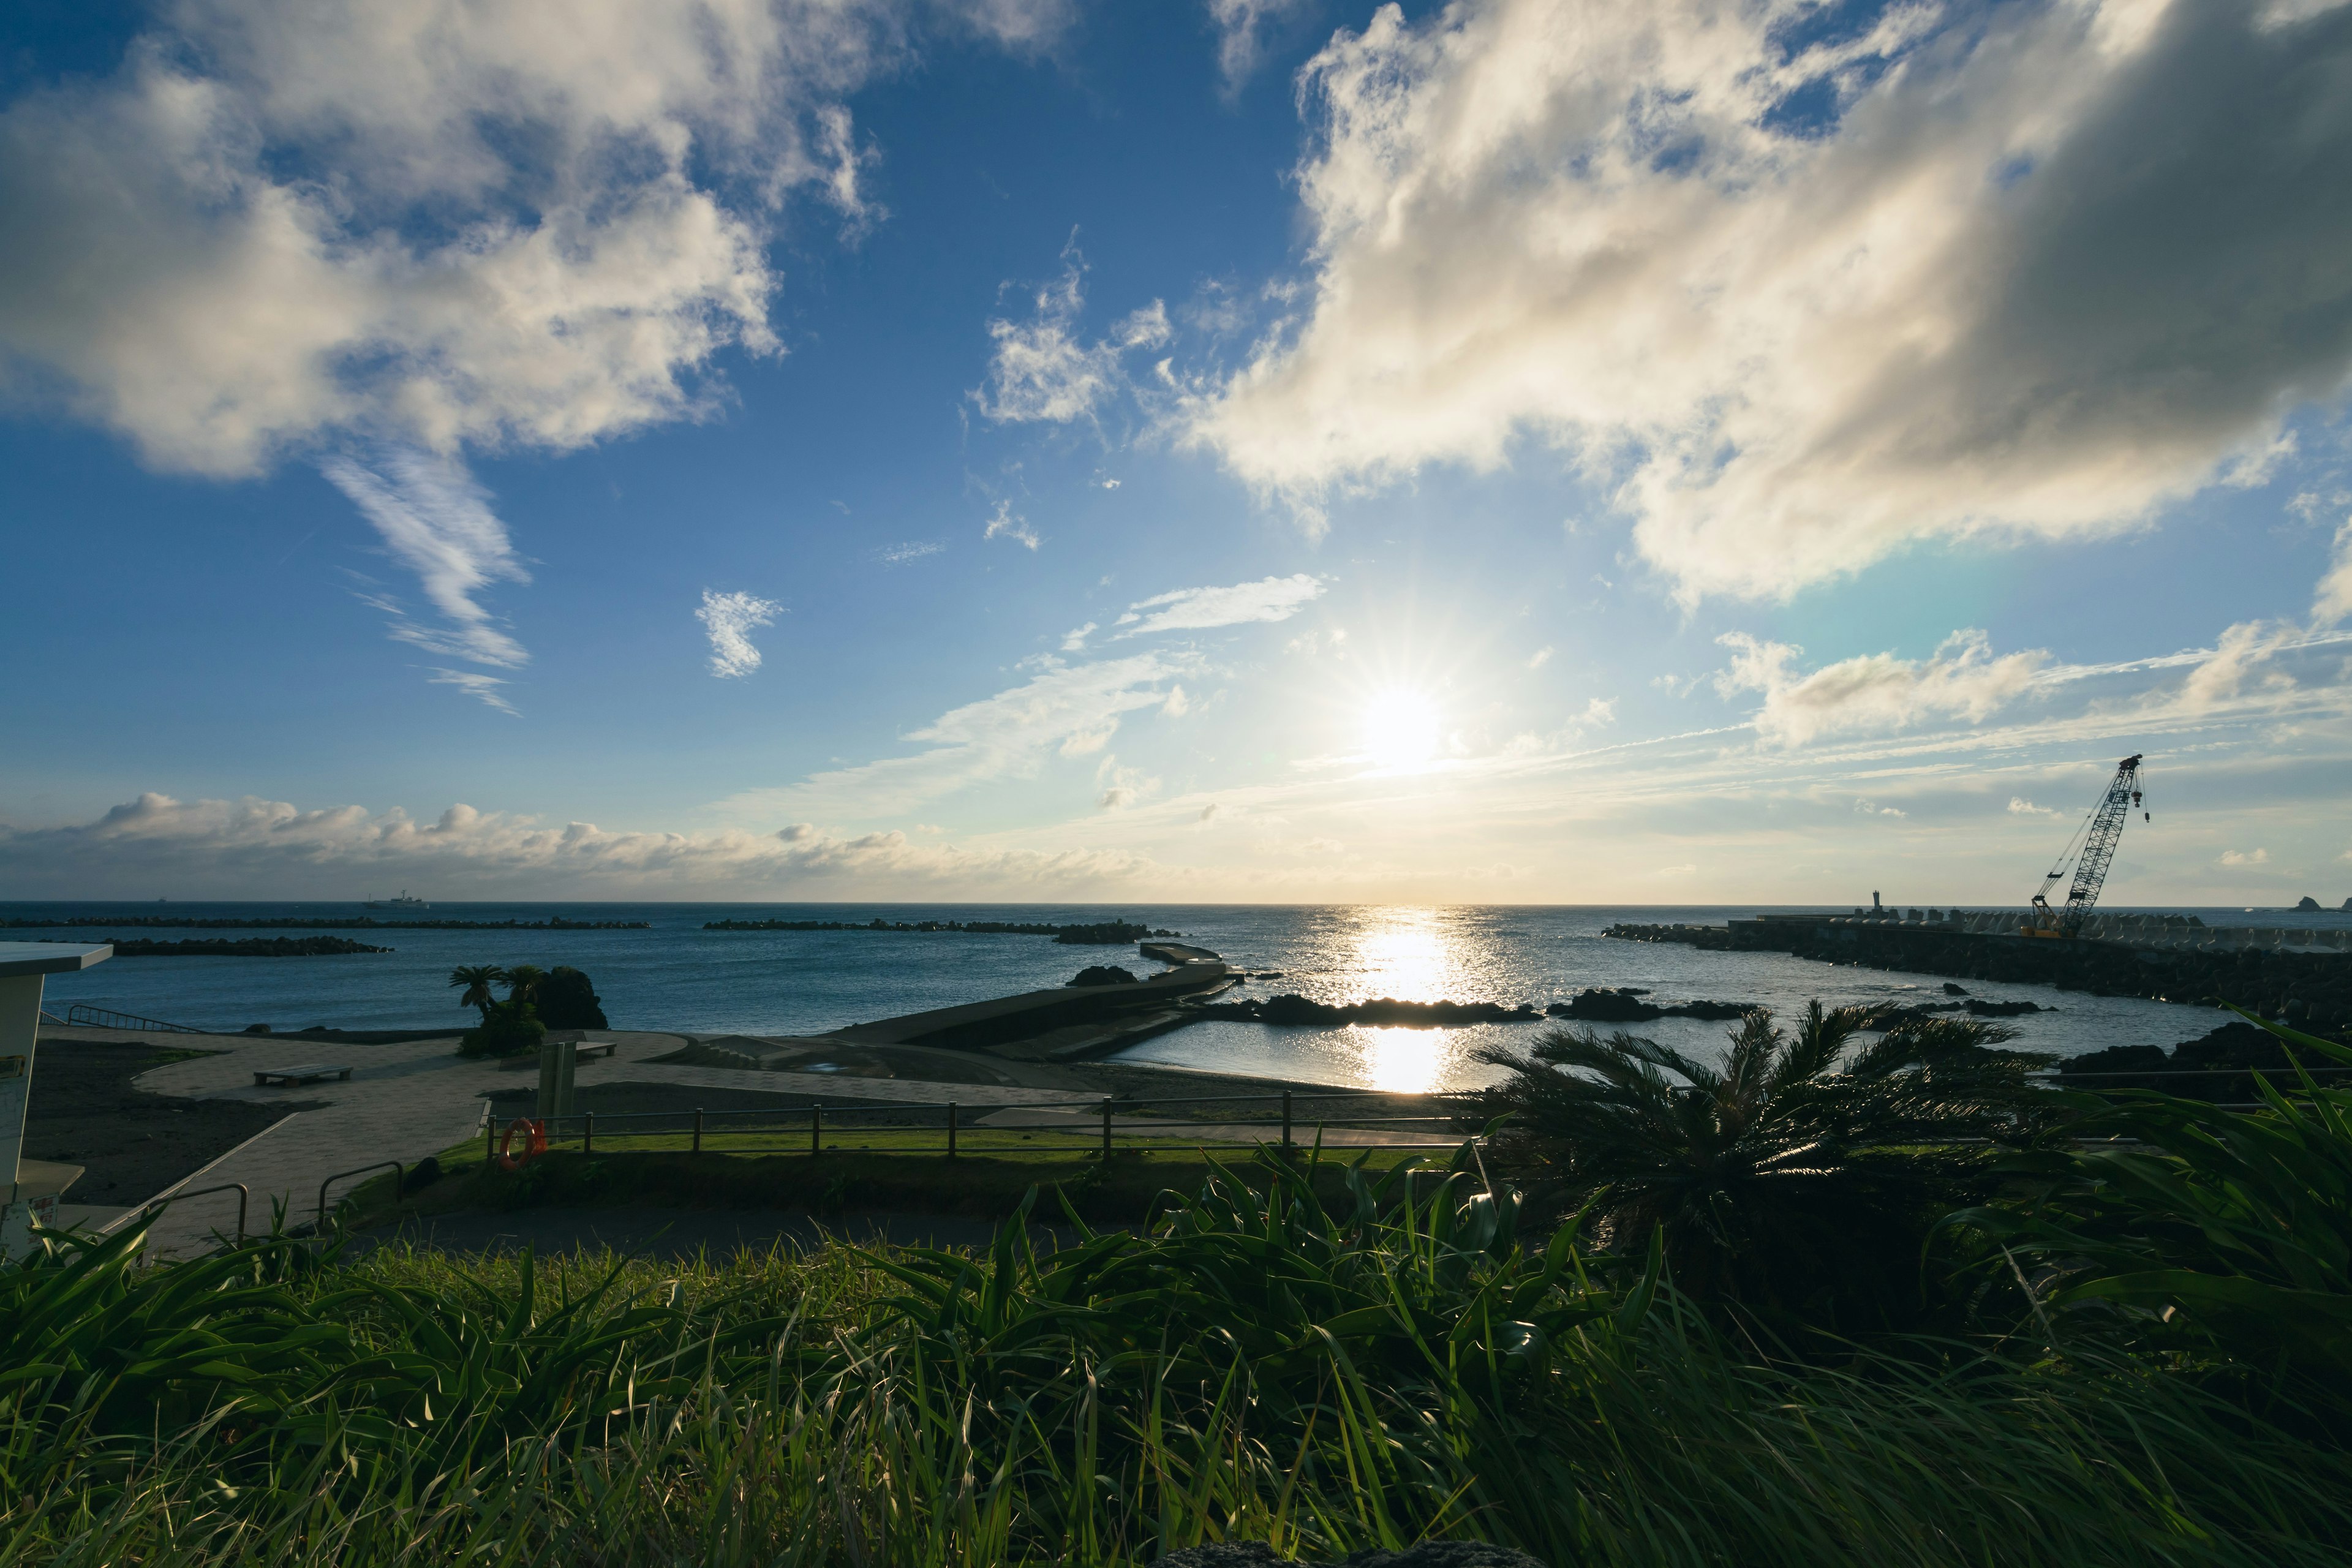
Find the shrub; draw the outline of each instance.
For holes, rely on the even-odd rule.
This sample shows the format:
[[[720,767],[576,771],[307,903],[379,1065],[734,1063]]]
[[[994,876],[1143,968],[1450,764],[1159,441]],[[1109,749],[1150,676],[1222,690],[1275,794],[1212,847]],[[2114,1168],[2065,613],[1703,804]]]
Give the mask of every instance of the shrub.
[[[2074,1146],[2010,1158],[2003,1170],[2031,1189],[2026,1200],[1955,1215],[1954,1223],[1992,1242],[1982,1266],[1988,1278],[2026,1286],[2026,1323],[2042,1328],[2116,1330],[2147,1347],[2212,1356],[2352,1391],[2352,1088],[2322,1086],[2297,1058],[2333,1067],[2352,1066],[2352,1048],[2242,1014],[2271,1037],[2296,1067],[2284,1091],[2266,1075],[2251,1075],[2264,1108],[2249,1114],[2149,1089],[2113,1091],[2113,1104],[2086,1096]]]
[[[462,1035],[459,1048],[460,1056],[501,1058],[536,1052],[548,1032],[530,1001],[510,1001],[491,1003],[486,1010],[485,1024]]]
[[[588,976],[578,968],[558,965],[538,983],[532,1000],[545,1026],[558,1030],[604,1029],[611,1027]]]

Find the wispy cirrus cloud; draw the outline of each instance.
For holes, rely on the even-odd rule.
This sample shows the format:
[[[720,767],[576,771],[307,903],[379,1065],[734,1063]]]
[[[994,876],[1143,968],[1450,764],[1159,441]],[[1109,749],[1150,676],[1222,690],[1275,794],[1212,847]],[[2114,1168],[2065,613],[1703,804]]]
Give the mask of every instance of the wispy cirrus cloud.
[[[392,554],[416,574],[425,596],[443,616],[443,626],[421,626],[389,600],[372,601],[394,614],[393,637],[436,653],[496,667],[517,668],[529,657],[477,597],[499,580],[528,584],[530,578],[486,492],[457,460],[412,447],[394,447],[368,464],[341,454],[323,460],[320,470],[373,525]]]
[[[1218,35],[1218,63],[1223,84],[1229,96],[1255,74],[1264,58],[1271,34],[1293,20],[1300,19],[1318,7],[1318,0],[1207,0],[1207,10]]]
[[[1026,680],[951,710],[906,735],[922,752],[821,772],[784,788],[743,793],[720,804],[731,816],[783,812],[841,820],[867,821],[908,810],[994,779],[1034,777],[1052,757],[1079,758],[1104,752],[1128,713],[1167,706],[1172,683],[1203,668],[1198,654],[1178,650],[1069,664],[1049,655],[1035,661]]]
[[[1281,622],[1325,593],[1324,581],[1309,573],[1283,577],[1270,577],[1249,583],[1173,591],[1135,602],[1118,618],[1114,637],[1123,638],[1171,631],[1208,629],[1246,624]]]
[[[1042,538],[1028,523],[1024,516],[1013,512],[1009,500],[1000,500],[996,509],[988,521],[983,531],[983,540],[1007,538],[1033,552],[1038,551],[1042,543]]]
[[[512,715],[519,713],[499,689],[508,683],[502,679],[478,672],[435,668],[428,678],[430,683],[454,687],[492,709]]]
[[[722,679],[745,677],[758,669],[762,662],[761,653],[750,638],[751,630],[771,625],[784,606],[745,592],[720,593],[705,589],[696,617],[705,627],[712,650],[709,662],[712,674]]]

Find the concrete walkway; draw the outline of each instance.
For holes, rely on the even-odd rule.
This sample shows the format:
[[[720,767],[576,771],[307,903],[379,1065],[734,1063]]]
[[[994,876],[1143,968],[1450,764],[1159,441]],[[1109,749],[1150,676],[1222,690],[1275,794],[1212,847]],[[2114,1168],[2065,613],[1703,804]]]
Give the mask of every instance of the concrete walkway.
[[[408,1165],[477,1134],[484,1124],[488,1092],[534,1086],[535,1073],[457,1057],[454,1035],[445,1038],[385,1045],[348,1044],[270,1037],[173,1036],[173,1045],[220,1053],[153,1068],[134,1080],[141,1089],[199,1100],[326,1103],[321,1109],[293,1114],[174,1186],[178,1192],[242,1182],[250,1192],[248,1229],[267,1231],[274,1204],[284,1204],[289,1224],[310,1223],[317,1215],[321,1181],[356,1167],[395,1160]],[[1076,1091],[674,1066],[649,1059],[681,1048],[685,1037],[662,1033],[593,1031],[588,1038],[616,1043],[614,1054],[580,1064],[575,1083],[647,1082],[767,1092],[821,1093],[827,1100],[1004,1106],[1045,1103],[1091,1104],[1100,1097]],[[173,1205],[154,1223],[147,1247],[152,1258],[188,1257],[210,1249],[213,1232],[235,1226],[236,1194],[229,1192]],[[289,1087],[256,1087],[254,1072],[316,1064],[352,1068],[350,1079]],[[329,1191],[328,1204],[362,1180],[362,1174]]]

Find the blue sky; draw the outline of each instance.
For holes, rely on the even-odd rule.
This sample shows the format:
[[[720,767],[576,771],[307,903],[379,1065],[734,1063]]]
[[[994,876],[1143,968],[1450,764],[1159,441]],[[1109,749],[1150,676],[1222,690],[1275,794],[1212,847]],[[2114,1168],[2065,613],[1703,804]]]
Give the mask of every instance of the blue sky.
[[[505,0],[18,6],[0,26],[0,897],[346,897],[404,884],[432,896],[1568,901],[2021,901],[2122,753],[2147,751],[2155,820],[2126,835],[2112,900],[2269,903],[2352,893],[2346,703],[2352,588],[2344,394],[2352,349],[2352,6],[2302,3],[1852,6],[1480,0],[1402,9],[1308,0],[717,0],[691,9]]]

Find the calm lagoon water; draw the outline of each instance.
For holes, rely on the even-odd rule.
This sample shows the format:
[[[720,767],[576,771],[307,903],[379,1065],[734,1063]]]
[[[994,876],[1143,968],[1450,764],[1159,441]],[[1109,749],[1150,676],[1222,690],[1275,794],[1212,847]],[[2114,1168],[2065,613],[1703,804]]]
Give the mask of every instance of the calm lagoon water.
[[[591,975],[614,1027],[791,1035],[1063,984],[1087,963],[1115,961],[1147,969],[1129,951],[1062,946],[1042,937],[934,933],[704,931],[713,919],[1095,921],[1119,916],[1177,931],[1242,966],[1283,973],[1240,994],[1267,996],[1287,990],[1335,1004],[1371,997],[1544,1004],[1588,985],[1642,986],[1670,1002],[1702,997],[1794,1010],[1814,996],[1831,1005],[1939,994],[1944,977],[1834,966],[1778,955],[1702,952],[1682,945],[1610,942],[1600,933],[1616,921],[1712,922],[1767,911],[1759,908],[974,905],[510,904],[436,902],[424,919],[648,920],[646,931],[331,931],[396,950],[387,953],[309,958],[121,958],[47,984],[52,1010],[80,1001],[201,1027],[457,1027],[464,1020],[446,977],[457,963],[574,965]],[[1124,1059],[1403,1090],[1466,1087],[1491,1075],[1472,1058],[1478,1047],[1528,1042],[1535,1026],[1490,1026],[1467,1029],[1294,1028],[1219,1022],[1193,1026],[1133,1047]],[[2227,1020],[2214,1010],[2025,985],[1971,984],[1979,996],[2032,999],[2059,1011],[2015,1019],[2022,1046],[2068,1055],[2119,1044],[2173,1045]],[[304,917],[356,915],[353,904],[0,903],[0,918],[51,920],[71,916]],[[1719,1047],[1726,1026],[1667,1018],[1639,1030],[1694,1053]],[[2337,924],[2347,916],[2196,910],[2208,924]],[[5,938],[104,940],[104,928],[9,929]],[[163,938],[281,934],[126,926],[119,935]]]

